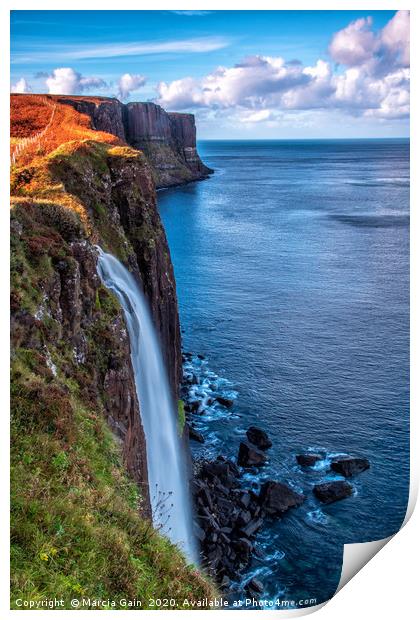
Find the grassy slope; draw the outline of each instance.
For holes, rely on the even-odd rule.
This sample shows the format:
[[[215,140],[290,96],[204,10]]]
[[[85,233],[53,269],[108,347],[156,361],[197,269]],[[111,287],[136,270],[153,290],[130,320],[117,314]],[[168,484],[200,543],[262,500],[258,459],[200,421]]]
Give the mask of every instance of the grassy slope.
[[[16,598],[64,597],[68,609],[70,599],[81,595],[105,598],[138,597],[148,606],[148,597],[175,597],[181,605],[184,597],[195,599],[215,595],[214,588],[199,571],[187,565],[180,552],[164,537],[154,531],[140,513],[141,498],[136,486],[127,475],[117,442],[107,427],[100,402],[89,394],[89,368],[75,367],[69,344],[60,339],[55,322],[46,312],[37,322],[29,346],[20,344],[26,340],[15,334],[16,345],[12,360],[12,420],[11,427],[12,543],[11,566],[12,581],[11,604],[14,608]],[[52,273],[54,260],[70,261],[69,243],[74,239],[90,238],[93,226],[82,204],[63,191],[63,185],[55,184],[50,172],[51,157],[46,150],[12,171],[14,197],[12,215],[12,306],[18,313],[21,309],[33,315],[42,302],[42,288]],[[102,287],[98,291],[95,320],[90,329],[89,345],[92,359],[99,364],[107,341],[107,329],[119,310],[116,300]],[[93,147],[93,156],[102,151],[106,154],[115,140],[110,138]],[[83,125],[75,128],[77,139],[93,139],[91,130],[83,135]],[[69,124],[65,131],[65,138],[74,138]],[[33,168],[25,184],[28,163]],[[57,148],[56,138],[51,138],[52,148]],[[67,155],[73,151],[70,147],[64,150]],[[62,156],[63,149],[52,157]]]

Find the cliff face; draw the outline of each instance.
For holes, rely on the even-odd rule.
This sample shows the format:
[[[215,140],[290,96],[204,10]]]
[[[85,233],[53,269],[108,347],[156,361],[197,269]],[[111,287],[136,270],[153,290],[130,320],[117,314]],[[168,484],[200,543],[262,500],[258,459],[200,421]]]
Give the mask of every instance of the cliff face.
[[[118,137],[134,147],[143,151],[151,165],[155,184],[157,188],[167,187],[205,178],[212,172],[200,159],[196,146],[196,131],[194,114],[168,113],[161,107],[153,103],[135,103],[123,104],[116,99],[81,97],[56,97],[62,103],[71,105],[80,112],[86,114],[90,117],[93,129],[110,133]]]
[[[130,346],[122,311],[100,282],[96,272],[97,253],[76,218],[57,205],[22,200],[16,203],[12,212],[12,309],[11,326],[12,344],[15,358],[30,354],[36,358],[36,373],[45,379],[45,386],[41,389],[41,382],[33,380],[32,395],[41,410],[43,406],[49,407],[49,394],[55,390],[62,394],[63,402],[69,401],[69,409],[74,397],[84,406],[102,414],[121,444],[122,456],[128,470],[141,489],[143,514],[149,514],[149,501],[147,481],[146,447],[130,358]],[[57,432],[65,431],[59,427],[65,420],[53,420]],[[67,381],[77,385],[77,394],[68,386]]]
[[[119,258],[139,281],[148,299],[161,340],[174,398],[178,397],[181,364],[180,333],[174,276],[167,241],[156,206],[155,178],[157,174],[143,153],[125,144],[127,118],[120,102],[74,98],[61,102],[62,98],[14,94],[12,98],[12,147],[50,123],[43,140],[28,142],[11,168],[11,236],[12,442],[11,465],[12,507],[12,604],[18,598],[53,598],[59,590],[68,609],[75,594],[104,599],[140,598],[147,603],[150,597],[202,598],[216,595],[212,587],[196,570],[188,567],[181,553],[150,526],[146,445],[130,356],[130,344],[121,307],[116,298],[101,283],[96,271],[98,245]],[[174,158],[181,158],[180,143],[193,140],[192,130],[152,109],[170,132],[162,142],[148,138],[148,144],[161,144]],[[99,126],[108,133],[94,130]]]
[[[138,280],[148,299],[155,325],[159,333],[174,400],[177,400],[181,371],[181,344],[175,281],[167,241],[156,206],[156,194],[152,170],[143,153],[124,145],[115,137],[115,145],[87,139],[67,142],[46,155],[24,162],[15,168],[12,175],[13,217],[16,222],[17,246],[22,257],[19,268],[35,293],[34,304],[22,304],[21,275],[13,288],[16,298],[12,318],[12,337],[16,349],[35,349],[47,364],[51,355],[58,370],[66,357],[65,372],[78,377],[81,370],[91,377],[89,386],[83,385],[81,390],[97,403],[122,445],[123,457],[128,469],[143,492],[144,510],[148,511],[146,448],[130,359],[130,347],[122,313],[119,307],[109,315],[110,302],[101,301],[110,297],[100,284],[96,272],[96,243],[123,261]],[[121,108],[110,101],[93,110],[92,102],[78,101],[84,112],[89,108],[99,122],[111,124],[116,132],[121,129]],[[41,260],[51,266],[42,279],[32,267]],[[62,131],[63,125],[59,107],[56,112],[57,122]],[[72,230],[67,236],[67,225]],[[72,218],[80,223],[76,227]],[[63,345],[57,350],[57,342]]]
[[[123,105],[117,99],[105,98],[75,97],[56,97],[60,102],[65,104],[72,105],[78,112],[88,115],[91,119],[93,129],[109,133],[114,135],[124,141],[126,140],[123,116]]]
[[[142,154],[126,147],[117,147],[106,149],[85,145],[70,156],[57,153],[51,160],[51,168],[55,177],[63,183],[67,191],[78,198],[88,210],[96,229],[92,238],[125,262],[140,282],[149,302],[155,325],[160,335],[164,356],[174,399],[178,398],[178,388],[181,376],[181,343],[175,280],[166,237],[156,206],[156,194],[150,167]]]

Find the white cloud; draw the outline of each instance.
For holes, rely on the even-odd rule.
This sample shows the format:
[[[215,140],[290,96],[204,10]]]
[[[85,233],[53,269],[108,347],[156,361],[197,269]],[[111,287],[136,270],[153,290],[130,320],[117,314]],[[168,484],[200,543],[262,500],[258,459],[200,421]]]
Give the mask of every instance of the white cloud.
[[[263,109],[256,112],[246,113],[239,117],[240,122],[247,123],[257,123],[269,120],[272,116],[271,110],[267,109]]]
[[[35,52],[30,55],[15,53],[11,63],[28,63],[50,61],[52,57],[57,61],[69,62],[83,59],[106,58],[126,56],[139,56],[155,54],[174,53],[206,53],[227,47],[231,43],[228,38],[220,36],[209,36],[178,40],[173,40],[158,42],[146,42],[114,43],[105,45],[85,46],[62,46],[58,49]]]
[[[25,78],[21,77],[16,83],[11,85],[11,92],[14,93],[27,93],[32,91],[32,89],[28,82],[27,82]]]
[[[157,84],[158,103],[167,108],[178,109],[237,110],[237,117],[240,122],[270,122],[277,111],[335,109],[358,115],[375,116],[382,118],[399,118],[407,115],[409,111],[409,69],[408,64],[409,34],[409,11],[398,11],[383,29],[375,33],[372,29],[372,18],[363,18],[353,22],[333,36],[329,49],[333,63],[320,59],[312,66],[304,66],[298,61],[287,62],[281,57],[262,56],[256,55],[247,57],[232,67],[220,66],[210,73],[200,78],[186,77],[169,82],[161,82]],[[338,70],[334,68],[334,62],[342,66]]]
[[[162,105],[177,108],[189,106],[223,107],[227,108],[238,105],[250,108],[265,107],[264,103],[271,100],[275,100],[280,95],[290,89],[308,83],[311,77],[303,73],[301,65],[291,64],[287,65],[282,57],[251,56],[244,59],[238,64],[232,67],[219,67],[199,81],[189,78],[174,81],[169,84],[162,82],[158,84],[159,101]]]
[[[370,28],[372,24],[372,17],[358,19],[351,23],[345,28],[341,30],[334,35],[329,47],[329,52],[333,60],[344,65],[355,66],[359,65],[370,59],[378,44],[377,38]]]
[[[408,66],[410,62],[410,13],[406,10],[400,10],[395,15],[382,30],[381,35],[381,41],[385,48],[392,54],[397,57],[397,61],[403,66]]]
[[[147,82],[144,76],[137,74],[124,73],[120,78],[118,82],[118,94],[121,99],[127,99],[130,95],[132,91],[136,91],[143,86]]]
[[[51,75],[46,80],[46,84],[48,88],[49,94],[60,94],[67,95],[76,94],[94,89],[100,89],[107,86],[106,82],[100,78],[94,77],[85,77],[70,67],[62,67],[54,69]]]

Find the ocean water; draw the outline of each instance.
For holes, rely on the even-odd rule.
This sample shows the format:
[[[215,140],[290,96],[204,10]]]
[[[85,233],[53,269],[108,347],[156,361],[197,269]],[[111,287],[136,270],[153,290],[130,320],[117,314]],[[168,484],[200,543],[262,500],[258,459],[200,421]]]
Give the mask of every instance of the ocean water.
[[[265,585],[264,597],[289,599],[316,598],[318,603],[332,596],[340,579],[343,543],[369,541],[389,536],[398,530],[405,516],[409,482],[409,143],[404,140],[346,141],[270,141],[202,142],[198,148],[203,159],[216,173],[205,181],[159,192],[159,207],[169,241],[175,271],[185,350],[206,355],[205,362],[194,358],[196,369],[219,379],[236,399],[231,414],[218,407],[197,421],[206,436],[205,448],[192,443],[194,456],[204,452],[235,457],[244,432],[251,423],[265,428],[273,442],[269,464],[257,475],[247,475],[246,484],[258,488],[264,478],[285,481],[307,494],[307,501],[282,519],[267,524],[256,540],[265,557],[254,561],[244,580],[254,573]],[[352,480],[356,491],[351,498],[325,507],[311,493],[314,484],[334,477],[327,469],[332,455],[340,453],[369,457],[372,468]],[[295,454],[311,449],[324,451],[325,458],[318,468],[304,473],[295,463]]]

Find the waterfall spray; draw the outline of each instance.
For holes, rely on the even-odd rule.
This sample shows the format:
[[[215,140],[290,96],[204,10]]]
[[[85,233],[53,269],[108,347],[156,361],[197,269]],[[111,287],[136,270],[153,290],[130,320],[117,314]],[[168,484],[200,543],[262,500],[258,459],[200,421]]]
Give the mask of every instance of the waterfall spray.
[[[146,439],[147,458],[150,498],[154,525],[163,531],[175,544],[179,545],[190,561],[197,561],[192,526],[191,506],[187,485],[186,470],[181,443],[177,430],[176,417],[159,343],[146,300],[135,279],[123,265],[113,256],[103,252],[99,247],[98,272],[104,285],[116,294],[123,309],[130,340],[131,357],[142,422]]]

